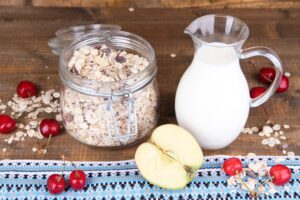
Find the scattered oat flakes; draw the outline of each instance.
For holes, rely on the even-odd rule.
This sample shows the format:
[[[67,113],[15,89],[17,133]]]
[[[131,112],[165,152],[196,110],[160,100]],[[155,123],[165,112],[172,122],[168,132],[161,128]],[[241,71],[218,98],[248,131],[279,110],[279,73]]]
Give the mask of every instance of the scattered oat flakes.
[[[256,154],[251,152],[249,153],[248,153],[246,157],[249,158],[257,157],[256,156]]]
[[[128,8],[129,12],[132,12],[136,9],[134,7],[130,7]]]
[[[276,124],[272,127],[274,131],[279,131],[281,129],[281,125],[280,124]]]
[[[286,136],[280,136],[280,139],[285,140],[286,140]]]
[[[268,125],[272,124],[272,121],[271,120],[268,120],[264,123]]]
[[[236,179],[234,176],[232,176],[228,178],[227,181],[228,185],[230,185],[235,186],[237,184]]]
[[[282,150],[282,152],[285,156],[287,153],[287,151],[286,150]]]
[[[266,134],[270,134],[273,133],[273,129],[269,126],[263,126],[263,127],[262,131]]]
[[[295,156],[295,153],[293,152],[287,152],[287,156],[291,156],[291,157]]]
[[[290,72],[286,72],[283,74],[287,77],[290,77],[291,76]]]
[[[257,134],[262,137],[263,136],[265,136],[265,133],[262,131]]]
[[[60,97],[60,93],[59,92],[55,92],[52,94],[54,98],[59,98]]]
[[[4,110],[8,107],[6,105],[2,104],[1,103],[0,108],[2,110]]]
[[[35,148],[34,146],[32,149],[32,152],[36,152],[37,150],[36,146]]]
[[[4,148],[3,147],[2,152],[6,152],[7,150],[8,149]]]
[[[176,56],[176,54],[175,53],[171,53],[170,56],[171,58],[175,58]]]
[[[283,126],[285,129],[289,129],[290,127],[291,126],[287,124],[283,124]]]
[[[255,133],[257,133],[259,130],[259,128],[255,126],[250,129]]]

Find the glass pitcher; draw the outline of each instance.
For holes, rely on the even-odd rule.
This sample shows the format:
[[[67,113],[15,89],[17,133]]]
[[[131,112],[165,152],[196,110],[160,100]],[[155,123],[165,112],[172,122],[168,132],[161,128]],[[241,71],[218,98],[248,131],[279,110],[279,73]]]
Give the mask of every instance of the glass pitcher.
[[[242,21],[232,16],[210,15],[206,15],[195,20],[185,29],[185,33],[189,34],[194,42],[195,52],[193,60],[189,67],[183,75],[177,88],[175,104],[176,116],[179,125],[191,132],[195,136],[202,148],[209,149],[220,149],[226,147],[236,139],[245,125],[249,112],[250,107],[256,107],[264,103],[274,94],[280,83],[282,75],[282,65],[280,60],[274,51],[266,47],[257,46],[242,50],[242,46],[248,37],[249,30],[246,24]],[[276,71],[276,76],[273,82],[262,96],[252,99],[250,97],[248,85],[240,66],[239,60],[253,57],[255,56],[262,56],[269,59],[273,64]]]

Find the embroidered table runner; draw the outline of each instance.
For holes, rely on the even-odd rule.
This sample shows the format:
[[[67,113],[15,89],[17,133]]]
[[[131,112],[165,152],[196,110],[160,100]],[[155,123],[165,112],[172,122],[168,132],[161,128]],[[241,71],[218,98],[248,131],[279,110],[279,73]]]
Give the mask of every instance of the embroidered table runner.
[[[41,199],[45,200],[56,199],[72,199],[76,200],[87,199],[115,200],[122,199],[128,199],[132,200],[141,199],[158,199],[162,200],[183,199],[196,200],[205,199],[251,199],[247,191],[242,190],[235,186],[230,185],[226,182],[228,178],[220,168],[226,156],[213,156],[211,157],[205,157],[205,161],[203,165],[192,182],[184,189],[175,191],[161,189],[148,183],[139,173],[133,160],[116,162],[76,162],[77,168],[85,171],[88,178],[87,186],[83,190],[75,192],[72,188],[67,187],[65,192],[59,195],[52,195],[48,193],[46,185],[47,177],[54,173],[60,174],[62,170],[63,162],[59,161],[23,160],[6,160],[0,161],[0,199]],[[277,157],[259,156],[252,158],[240,157],[245,167],[251,162],[266,161],[269,165],[273,165],[279,162],[288,165],[292,171],[292,178],[286,187],[278,187],[277,192],[268,194],[262,194],[256,199],[300,199],[300,176],[299,172],[300,164],[300,157]],[[65,179],[70,173],[74,168],[69,162],[65,167]]]

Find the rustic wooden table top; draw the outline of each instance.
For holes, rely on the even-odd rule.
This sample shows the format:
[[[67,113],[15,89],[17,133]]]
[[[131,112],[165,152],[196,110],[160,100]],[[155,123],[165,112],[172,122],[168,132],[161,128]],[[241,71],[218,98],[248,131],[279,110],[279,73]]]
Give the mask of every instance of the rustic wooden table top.
[[[289,92],[277,94],[262,106],[252,109],[246,126],[261,126],[268,118],[281,124],[285,123],[290,124],[291,129],[286,132],[289,149],[299,155],[300,151],[300,52],[300,10],[212,10],[190,9],[136,9],[133,13],[125,9],[88,9],[74,8],[70,9],[56,8],[16,8],[0,7],[0,99],[6,103],[11,98],[19,81],[23,79],[27,79],[37,83],[39,87],[45,90],[54,88],[59,89],[60,83],[58,75],[58,57],[52,54],[47,45],[47,40],[52,37],[57,29],[73,25],[97,23],[111,23],[121,25],[123,30],[135,33],[147,39],[154,47],[158,62],[158,79],[161,97],[160,118],[160,124],[169,123],[176,123],[174,108],[174,98],[177,85],[181,76],[192,60],[194,51],[191,39],[183,33],[184,28],[194,19],[200,16],[211,13],[218,13],[229,14],[242,19],[250,26],[250,37],[246,42],[245,47],[260,45],[268,46],[276,51],[282,59],[286,71],[291,72]],[[0,159],[60,159],[61,154],[69,155],[72,160],[94,160],[99,161],[132,159],[137,145],[119,150],[112,150],[90,147],[80,143],[66,133],[53,139],[53,141],[45,155],[38,155],[32,152],[33,141],[27,137],[24,142],[20,142],[9,145],[2,141],[9,136],[0,136]],[[226,149],[214,151],[204,151],[205,155],[227,154],[232,155],[245,155],[249,152],[253,152],[259,155],[283,155],[279,148],[271,148],[261,145],[261,137],[255,135],[241,134],[239,138]],[[269,65],[268,61],[258,58],[256,67],[247,62],[242,62],[242,68],[251,87],[257,84],[256,77],[260,67]],[[176,57],[171,57],[170,53],[175,53]],[[2,152],[2,148],[6,148],[7,152]]]

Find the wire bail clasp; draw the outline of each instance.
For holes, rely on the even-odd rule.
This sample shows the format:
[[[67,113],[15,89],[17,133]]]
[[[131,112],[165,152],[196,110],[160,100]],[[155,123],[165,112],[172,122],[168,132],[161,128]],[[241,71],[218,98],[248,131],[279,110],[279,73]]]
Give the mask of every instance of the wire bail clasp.
[[[112,93],[108,101],[105,111],[105,121],[109,136],[113,139],[116,139],[121,141],[122,142],[127,142],[130,138],[131,137],[136,136],[138,131],[137,124],[137,117],[135,104],[133,95],[130,92],[124,95],[128,97],[128,103],[127,107],[128,113],[127,120],[128,118],[127,127],[127,133],[121,133],[117,123],[113,106],[113,104],[115,101],[116,96]],[[113,128],[116,135],[114,136],[113,136],[111,128],[111,124],[109,121],[109,115],[111,115],[112,123]],[[133,126],[133,131],[132,129]]]

